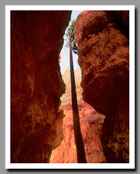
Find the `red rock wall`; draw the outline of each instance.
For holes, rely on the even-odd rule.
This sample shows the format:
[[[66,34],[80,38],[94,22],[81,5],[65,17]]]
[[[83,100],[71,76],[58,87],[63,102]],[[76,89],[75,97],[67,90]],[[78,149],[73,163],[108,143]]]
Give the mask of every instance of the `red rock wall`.
[[[129,23],[129,14],[127,10],[122,12],[118,11],[114,12],[94,11],[85,11],[78,16],[75,25],[75,37],[77,48],[78,48],[79,62],[82,72],[82,78],[83,94],[84,100],[96,109],[100,113],[106,116],[103,126],[102,133],[102,143],[105,156],[108,162],[129,162],[129,103],[129,60],[129,42],[128,37],[129,29],[128,31]]]
[[[66,11],[12,11],[11,14],[11,162],[23,163],[32,163],[49,162],[51,152],[55,147],[59,145],[63,138],[62,125],[63,114],[58,109],[60,102],[60,97],[64,91],[65,87],[60,74],[58,61],[60,52],[63,42],[63,35],[70,19],[70,12]]]

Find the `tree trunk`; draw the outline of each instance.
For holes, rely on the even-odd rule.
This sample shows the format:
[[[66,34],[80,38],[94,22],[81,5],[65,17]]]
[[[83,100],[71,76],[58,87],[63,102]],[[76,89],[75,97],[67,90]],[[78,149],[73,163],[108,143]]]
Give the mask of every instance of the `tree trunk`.
[[[80,127],[79,114],[78,110],[77,97],[76,93],[75,80],[73,64],[72,50],[71,33],[69,29],[69,36],[70,40],[69,38],[70,46],[70,64],[71,80],[71,89],[72,101],[73,117],[74,134],[76,146],[77,156],[78,163],[86,163],[86,159],[85,155],[84,144],[82,138]]]

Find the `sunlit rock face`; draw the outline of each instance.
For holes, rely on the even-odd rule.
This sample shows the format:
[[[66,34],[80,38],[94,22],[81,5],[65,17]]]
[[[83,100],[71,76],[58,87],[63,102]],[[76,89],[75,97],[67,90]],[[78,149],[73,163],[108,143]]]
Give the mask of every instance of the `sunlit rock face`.
[[[82,72],[82,78],[83,96],[84,100],[96,109],[100,113],[106,116],[103,126],[102,133],[102,144],[105,156],[108,162],[129,162],[129,42],[128,37],[129,29],[128,31],[129,23],[129,15],[128,11],[113,11],[106,12],[104,11],[85,11],[78,16],[75,25],[75,37],[76,43],[78,50],[79,62]]]
[[[104,155],[100,137],[101,137],[101,135],[102,125],[104,120],[104,116],[98,113],[89,105],[83,101],[82,96],[82,89],[80,85],[81,79],[81,73],[80,69],[77,69],[76,71],[75,69],[76,88],[77,93],[78,105],[80,120],[81,131],[85,149],[86,157],[88,163],[97,163],[106,162]],[[70,70],[68,69],[64,72],[63,77],[64,81],[66,85],[66,89],[65,93],[61,98],[61,104],[60,108],[64,110],[65,117],[64,117],[63,121],[63,125],[64,139],[61,144],[61,145],[54,149],[51,155],[50,162],[53,163],[77,163],[77,158],[75,142],[74,136],[73,121],[73,116],[71,98],[71,87],[70,74]]]
[[[12,11],[11,14],[11,162],[24,163],[36,163],[49,162],[51,152],[55,147],[59,145],[63,138],[62,126],[63,114],[58,108],[60,104],[60,97],[64,91],[65,87],[60,74],[59,65],[59,55],[63,42],[63,35],[70,19],[70,11]]]

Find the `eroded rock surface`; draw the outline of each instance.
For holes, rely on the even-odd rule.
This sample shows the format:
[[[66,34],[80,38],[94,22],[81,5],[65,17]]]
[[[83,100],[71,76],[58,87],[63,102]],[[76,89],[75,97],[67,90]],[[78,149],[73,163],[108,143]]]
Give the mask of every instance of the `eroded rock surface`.
[[[103,115],[98,113],[89,105],[83,101],[82,96],[82,89],[80,85],[81,79],[81,73],[80,69],[77,69],[76,71],[75,69],[76,89],[78,102],[78,106],[80,119],[80,123],[82,135],[83,140],[85,149],[86,157],[88,163],[101,163],[106,162],[101,142],[102,127],[104,119]],[[73,121],[73,116],[71,98],[71,91],[70,74],[70,70],[68,69],[64,72],[63,77],[64,81],[66,85],[66,90],[65,94],[61,97],[61,107],[64,111],[65,116],[63,120],[63,125],[64,139],[61,144],[61,145],[54,149],[51,155],[50,162],[53,163],[77,163],[77,158],[75,142],[74,136]]]
[[[129,23],[129,15],[128,11],[119,12],[119,11],[114,12],[96,11],[85,11],[78,16],[75,25],[75,37],[77,48],[78,48],[79,62],[82,72],[82,80],[83,94],[84,100],[96,109],[100,113],[106,116],[102,131],[102,143],[105,155],[108,162],[129,162],[129,42],[128,37],[129,29],[128,31]]]
[[[64,84],[61,77],[59,69],[59,55],[63,42],[63,35],[70,19],[70,11],[12,11],[11,14],[11,162],[23,163],[33,163],[49,162],[51,152],[55,147],[59,145],[63,138],[62,125],[63,113],[58,110],[60,103],[60,97],[64,91]]]

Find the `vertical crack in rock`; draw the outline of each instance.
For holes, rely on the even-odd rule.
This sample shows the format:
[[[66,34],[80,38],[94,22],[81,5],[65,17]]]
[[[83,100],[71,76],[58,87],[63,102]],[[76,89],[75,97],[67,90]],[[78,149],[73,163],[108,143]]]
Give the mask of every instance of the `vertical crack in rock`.
[[[102,131],[102,144],[105,156],[108,162],[129,162],[129,42],[128,38],[129,30],[129,11],[121,11],[85,11],[78,16],[75,25],[75,37],[77,48],[78,48],[79,62],[82,72],[82,78],[83,96],[84,100],[96,109],[100,113],[106,116],[103,126]]]
[[[65,86],[60,75],[59,60],[59,53],[63,44],[63,38],[64,32],[69,22],[71,11],[12,11],[11,14],[11,162],[14,163],[43,163],[49,162],[51,152],[55,147],[59,145],[63,138],[62,128],[63,112],[58,110],[60,103],[60,97],[64,92]]]

